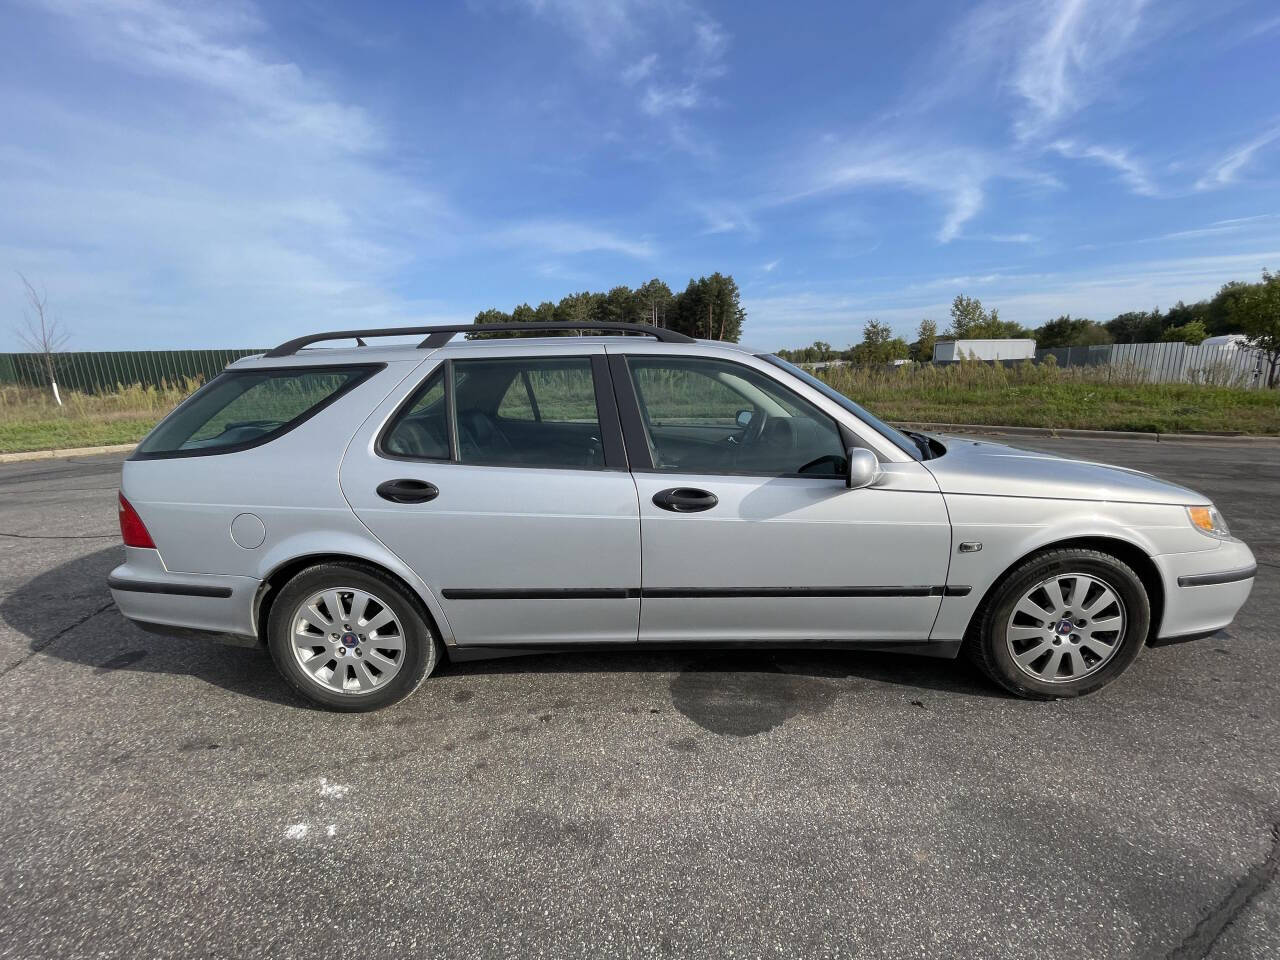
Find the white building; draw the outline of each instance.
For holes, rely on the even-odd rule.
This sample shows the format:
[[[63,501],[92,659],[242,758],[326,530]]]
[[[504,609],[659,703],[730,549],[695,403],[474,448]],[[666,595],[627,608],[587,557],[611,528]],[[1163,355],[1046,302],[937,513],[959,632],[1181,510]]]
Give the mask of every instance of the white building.
[[[933,361],[953,361],[972,358],[980,360],[1012,360],[1035,359],[1036,341],[1032,339],[969,339],[963,340],[936,341],[934,349]]]

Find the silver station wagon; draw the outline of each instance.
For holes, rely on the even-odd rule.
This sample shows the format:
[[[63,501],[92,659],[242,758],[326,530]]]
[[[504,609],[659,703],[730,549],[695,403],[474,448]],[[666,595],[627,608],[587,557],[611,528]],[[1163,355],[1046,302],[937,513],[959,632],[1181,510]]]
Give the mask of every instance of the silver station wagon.
[[[266,644],[286,680],[305,697],[334,710],[370,710],[404,699],[445,659],[463,660],[573,647],[838,646],[954,657],[963,650],[993,682],[1022,697],[1048,699],[1089,693],[1117,678],[1149,643],[1205,636],[1229,624],[1250,593],[1256,561],[1206,497],[1144,473],[1014,449],[1000,444],[896,430],[812,376],[776,357],[643,325],[489,324],[478,339],[471,325],[333,332],[306,336],[233,364],[164,418],[124,464],[119,509],[127,560],[109,576],[111,594],[122,613],[143,628],[174,635],[192,631]],[[364,339],[425,335],[421,343],[377,347]],[[310,344],[353,338],[358,347],[316,348]]]

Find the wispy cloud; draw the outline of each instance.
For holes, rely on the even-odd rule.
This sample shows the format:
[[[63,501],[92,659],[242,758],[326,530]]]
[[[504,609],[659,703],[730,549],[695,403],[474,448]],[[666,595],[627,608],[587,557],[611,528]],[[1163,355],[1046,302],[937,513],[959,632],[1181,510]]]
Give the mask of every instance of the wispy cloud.
[[[58,88],[0,90],[0,112],[25,118],[20,145],[0,153],[0,229],[5,238],[4,260],[39,278],[55,294],[77,338],[93,338],[92,325],[126,324],[136,343],[244,340],[270,337],[304,324],[311,326],[417,317],[441,309],[397,294],[398,274],[415,256],[441,248],[445,228],[457,224],[457,214],[429,185],[404,177],[384,162],[389,140],[380,122],[271,48],[269,35],[254,7],[244,4],[180,5],[151,0],[46,3],[46,24],[82,58],[84,78],[75,96],[63,96]],[[229,322],[209,330],[208,317],[227,317]],[[146,90],[145,97],[120,93],[129,89]]]
[[[624,69],[621,74],[621,78],[626,85],[634,85],[651,76],[658,62],[658,54],[650,53]]]
[[[891,186],[939,198],[944,206],[944,214],[936,235],[938,242],[948,243],[960,236],[963,227],[982,210],[987,182],[998,178],[1019,179],[1049,185],[1052,179],[1028,170],[1009,160],[976,148],[934,144],[922,139],[916,141],[894,137],[877,139],[867,136],[855,138],[849,145],[821,144],[804,170],[787,176],[787,182],[801,182],[801,191],[783,195],[780,202],[791,202],[819,194],[841,192],[880,186]]]
[[[1067,158],[1094,161],[1115,170],[1134,193],[1144,196],[1156,196],[1158,191],[1142,164],[1130,156],[1127,150],[1091,144],[1084,144],[1069,140],[1058,140],[1050,145],[1050,149]]]
[[[987,0],[965,15],[951,32],[940,56],[945,68],[920,84],[906,100],[905,111],[927,110],[956,97],[982,89],[994,105],[1008,106],[1012,130],[1021,142],[1047,135],[1094,102],[1114,81],[1114,74],[1134,47],[1149,40],[1153,28],[1143,20],[1148,0]],[[996,92],[1011,96],[1013,101],[1004,105]]]
[[[650,243],[642,239],[625,236],[603,229],[575,222],[554,220],[539,220],[508,225],[488,233],[488,241],[499,247],[516,247],[547,254],[566,255],[598,252],[615,253],[638,259],[646,259],[654,256],[654,249]]]
[[[1138,31],[1146,0],[1054,0],[1015,7],[1026,14],[1017,25],[1022,35],[1011,77],[1011,85],[1025,102],[1025,107],[1014,127],[1022,138],[1030,137],[1077,112],[1094,99],[1104,86],[1105,70],[1127,52]]]
[[[760,231],[752,213],[745,204],[721,201],[694,203],[695,212],[704,220],[705,225],[702,231],[704,235],[724,234],[740,232],[749,237],[758,236]]]
[[[665,124],[670,143],[697,155],[710,153],[706,143],[691,129],[681,116],[717,103],[709,85],[725,73],[730,38],[723,25],[690,0],[670,0],[660,3],[647,3],[640,0],[523,0],[524,5],[535,15],[557,21],[592,57],[595,68],[607,73],[624,86],[637,90],[635,105],[645,115]],[[627,64],[620,72],[615,66],[619,60]]]
[[[986,234],[979,238],[995,242],[1001,243],[1024,244],[1029,244],[1037,242],[1039,238],[1033,234],[1027,233],[1016,233],[1012,234]]]
[[[1236,148],[1212,166],[1195,184],[1197,190],[1209,190],[1219,188],[1233,183],[1242,169],[1252,161],[1256,153],[1280,139],[1280,125],[1276,125],[1262,134]]]

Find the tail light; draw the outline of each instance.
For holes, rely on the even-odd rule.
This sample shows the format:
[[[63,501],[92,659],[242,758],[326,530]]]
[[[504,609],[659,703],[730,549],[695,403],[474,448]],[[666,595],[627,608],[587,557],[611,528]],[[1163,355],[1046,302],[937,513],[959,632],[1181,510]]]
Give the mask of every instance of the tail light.
[[[131,547],[147,548],[154,549],[155,545],[144,523],[128,500],[120,492],[118,515],[122,538],[125,545]]]

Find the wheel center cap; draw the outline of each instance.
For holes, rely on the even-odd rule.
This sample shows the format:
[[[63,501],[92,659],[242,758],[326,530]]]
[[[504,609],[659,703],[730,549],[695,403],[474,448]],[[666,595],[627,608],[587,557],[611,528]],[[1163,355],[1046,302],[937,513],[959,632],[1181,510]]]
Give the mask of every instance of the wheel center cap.
[[[343,634],[341,638],[341,643],[348,648],[355,648],[358,644],[358,637],[353,633],[348,632]]]
[[[1074,624],[1069,618],[1060,620],[1055,629],[1056,634],[1063,636],[1071,634],[1074,630]]]

